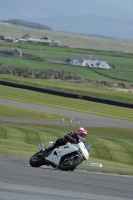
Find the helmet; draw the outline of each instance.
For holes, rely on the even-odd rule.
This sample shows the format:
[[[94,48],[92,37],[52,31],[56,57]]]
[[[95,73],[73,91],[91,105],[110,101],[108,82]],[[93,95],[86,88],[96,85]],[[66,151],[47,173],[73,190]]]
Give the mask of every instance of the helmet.
[[[77,130],[77,134],[80,140],[81,138],[82,140],[86,137],[87,133],[87,130],[85,128],[81,127]]]

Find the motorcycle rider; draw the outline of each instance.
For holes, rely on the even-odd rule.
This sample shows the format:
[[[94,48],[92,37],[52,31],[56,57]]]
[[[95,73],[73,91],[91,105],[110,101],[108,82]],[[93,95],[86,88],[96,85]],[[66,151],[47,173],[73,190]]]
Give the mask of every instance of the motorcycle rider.
[[[85,128],[81,127],[76,131],[78,132],[69,132],[66,136],[65,134],[64,138],[60,138],[56,140],[57,141],[53,144],[54,145],[50,147],[45,149],[43,153],[44,157],[45,156],[51,151],[54,150],[57,146],[61,146],[66,144],[66,142],[74,143],[78,143],[80,139],[81,140],[83,141],[87,134],[87,130]]]

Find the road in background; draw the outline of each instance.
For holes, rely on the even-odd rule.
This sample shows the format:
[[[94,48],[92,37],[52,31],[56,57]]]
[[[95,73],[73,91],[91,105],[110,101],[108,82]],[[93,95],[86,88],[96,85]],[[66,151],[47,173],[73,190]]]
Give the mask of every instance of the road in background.
[[[95,115],[82,113],[73,111],[65,110],[66,109],[52,108],[50,107],[33,104],[8,100],[0,98],[0,104],[22,108],[26,109],[33,110],[41,112],[46,112],[61,115],[66,116],[71,118],[73,123],[71,125],[76,126],[79,121],[81,126],[92,127],[112,127],[129,128],[133,128],[133,122],[126,121],[117,119],[104,117]],[[42,124],[64,125],[70,125],[69,123],[71,121],[66,121],[63,123],[60,122],[62,121],[54,121],[36,120],[21,119],[15,118],[10,118],[0,117],[0,121],[19,122],[27,123]]]

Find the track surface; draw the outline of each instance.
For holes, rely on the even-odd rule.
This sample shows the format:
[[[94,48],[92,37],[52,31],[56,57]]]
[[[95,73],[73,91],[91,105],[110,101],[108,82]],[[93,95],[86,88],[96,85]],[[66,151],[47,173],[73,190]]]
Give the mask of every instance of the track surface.
[[[133,128],[133,122],[126,121],[122,120],[119,120],[111,118],[104,117],[88,114],[77,112],[61,109],[48,107],[46,106],[41,106],[39,105],[26,103],[13,101],[12,100],[0,99],[0,104],[22,108],[38,111],[43,112],[47,112],[67,116],[73,119],[73,123],[72,125],[76,126],[79,120],[80,121],[81,126],[92,127],[114,127],[129,128]],[[8,118],[0,117],[0,121],[22,122],[27,123],[47,124],[64,125],[68,125],[69,123],[69,121],[64,121],[66,122],[62,124],[61,121],[52,121],[36,120],[32,120],[13,118]]]
[[[0,200],[8,200],[6,199],[14,200],[18,199],[21,200],[25,199],[26,200],[32,199],[33,200],[47,199],[48,200],[54,199],[55,200],[65,200],[67,199],[80,200],[126,200],[133,199],[133,177],[120,176],[114,175],[98,174],[86,172],[81,172],[77,171],[71,172],[65,172],[46,167],[47,168],[33,168],[29,166],[29,160],[25,158],[21,157],[17,157],[6,155],[0,155]]]

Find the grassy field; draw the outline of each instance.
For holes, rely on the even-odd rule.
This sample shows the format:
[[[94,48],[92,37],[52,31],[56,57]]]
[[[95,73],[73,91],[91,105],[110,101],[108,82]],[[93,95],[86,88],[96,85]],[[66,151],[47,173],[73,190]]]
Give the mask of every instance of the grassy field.
[[[81,49],[66,47],[59,47],[43,46],[35,45],[23,44],[4,42],[0,41],[0,46],[3,48],[18,48],[24,53],[30,54],[41,57],[60,58],[70,58],[74,56],[75,55],[93,55],[99,57],[97,58],[102,58],[106,59],[108,64],[112,65],[113,64],[115,65],[117,70],[128,70],[133,71],[133,54],[117,52],[97,50],[87,49],[86,50],[79,48]]]
[[[40,56],[42,55],[43,57],[46,53],[47,56],[51,57],[51,55],[57,57],[59,57],[59,55],[64,55],[60,57],[62,57],[67,58],[75,54],[93,55],[97,55],[98,57],[103,56],[119,57],[122,58],[133,58],[133,53],[123,52],[121,51],[117,52],[119,51],[104,50],[100,49],[100,50],[88,48],[81,48],[80,45],[77,49],[76,47],[74,48],[70,46],[51,46],[30,44],[26,44],[6,42],[1,40],[0,43],[1,48],[10,48],[12,49],[17,48],[21,49],[24,53],[28,53]]]
[[[126,70],[114,70],[100,69],[96,69],[95,72],[97,72],[102,75],[106,77],[108,76],[108,77],[112,78],[114,82],[127,83],[133,84],[133,71],[130,71],[128,68],[126,72]],[[121,81],[122,80],[124,81]]]
[[[83,113],[94,114],[101,116],[110,117],[118,119],[128,120],[129,121],[133,121],[133,109],[126,108],[108,105],[107,104],[97,103],[92,102],[78,99],[74,99],[62,97],[59,96],[42,93],[26,90],[8,87],[4,86],[0,86],[0,97],[6,99],[11,99],[17,101],[26,102],[34,104],[42,105],[47,106],[59,108],[81,112]]]
[[[76,48],[91,49],[103,50],[112,51],[124,52],[129,53],[133,53],[133,42],[132,40],[124,39],[119,39],[115,38],[113,39],[90,37],[88,36],[76,35],[68,33],[52,31],[39,30],[35,29],[27,28],[19,26],[11,25],[0,24],[0,26],[1,34],[7,36],[13,37],[20,38],[27,33],[33,38],[41,38],[45,36],[49,36],[50,37],[54,40],[58,40],[61,41],[61,46],[67,46]]]
[[[93,80],[106,81],[114,81],[113,79],[102,76],[96,73],[90,69],[88,68],[84,68],[72,66],[69,65],[57,64],[45,62],[34,60],[32,60],[20,58],[7,57],[3,56],[1,58],[0,56],[0,61],[2,64],[2,66],[20,67],[23,68],[40,69],[46,69],[46,70],[50,69],[63,70],[77,73],[77,74],[89,79]]]
[[[103,81],[114,82],[133,83],[133,59],[131,59],[123,58],[123,60],[122,62],[122,58],[117,58],[119,61],[116,66],[117,66],[116,69],[119,69],[117,70],[97,69],[95,70],[100,73],[101,73],[101,75],[96,73],[96,72],[88,68],[85,68],[74,66],[59,64],[44,62],[42,61],[32,60],[21,58],[16,58],[3,56],[1,57],[0,58],[0,63],[2,63],[1,67],[2,66],[19,67],[23,68],[42,69],[47,69],[45,70],[51,69],[62,70],[74,72],[82,76],[91,80],[96,80]],[[108,78],[105,76],[106,75],[107,75],[113,78]],[[119,79],[118,81],[114,79],[115,78],[121,79],[121,82]],[[123,80],[127,80],[127,82],[126,82]],[[121,70],[123,71],[118,71]]]
[[[96,71],[101,73],[101,75],[90,69],[81,67],[67,65],[51,63],[40,61],[21,58],[6,57],[4,56],[0,57],[0,62],[1,66],[7,66],[27,68],[40,69],[51,69],[64,70],[74,72],[82,76],[91,80],[105,81],[112,82],[121,82],[130,86],[129,84],[133,83],[133,54],[117,52],[107,51],[101,51],[89,49],[79,49],[67,47],[54,47],[44,46],[34,45],[24,44],[10,43],[2,42],[1,40],[0,44],[2,48],[15,48],[19,47],[19,48],[22,52],[41,57],[43,59],[44,55],[45,57],[56,58],[70,58],[74,55],[93,55],[106,59],[108,64],[113,65],[111,64],[115,65],[116,70],[107,70],[97,69]],[[110,75],[110,78],[106,77]],[[119,79],[121,80],[116,80],[115,78]]]
[[[114,90],[112,89],[114,88],[102,87],[94,86],[86,84],[79,84],[75,83],[62,82],[58,80],[43,80],[28,78],[21,77],[9,75],[6,75],[0,74],[0,79],[3,80],[15,82],[24,84],[29,85],[36,86],[40,87],[53,89],[61,91],[65,91],[78,94],[82,94],[90,96],[94,96],[102,98],[113,99],[119,101],[128,102],[133,103],[133,93],[128,91],[130,91],[129,87],[127,91],[127,92],[120,91]],[[118,88],[117,87],[118,85],[115,82],[114,87]]]
[[[89,134],[86,139],[91,143],[90,159],[84,163],[88,165],[92,162],[102,163],[104,168],[105,167],[114,169],[133,170],[133,134],[133,130],[129,129],[101,128],[89,128]],[[29,157],[38,151],[38,143],[43,142],[47,146],[49,141],[55,141],[57,138],[62,137],[68,132],[72,130],[70,126],[63,127],[61,126],[38,125],[22,124],[12,124],[0,123],[0,153],[21,156]],[[73,127],[74,131],[78,127]]]
[[[3,105],[0,104],[0,117],[4,117],[19,118],[28,119],[45,120],[59,120],[61,121],[63,117],[65,121],[66,120],[71,119],[65,116],[58,115],[44,112],[41,112],[25,109],[9,106]]]

